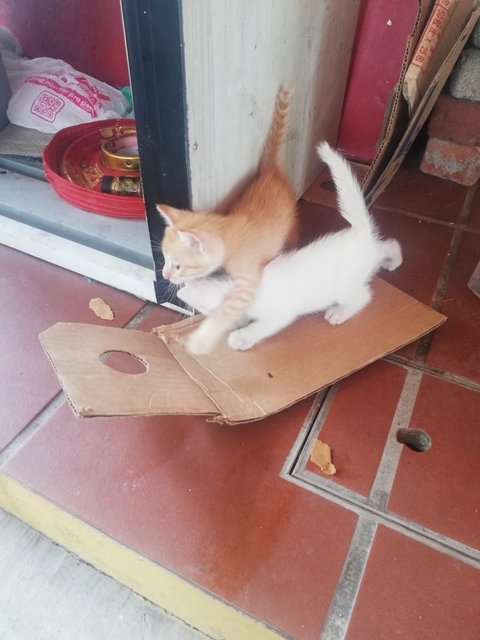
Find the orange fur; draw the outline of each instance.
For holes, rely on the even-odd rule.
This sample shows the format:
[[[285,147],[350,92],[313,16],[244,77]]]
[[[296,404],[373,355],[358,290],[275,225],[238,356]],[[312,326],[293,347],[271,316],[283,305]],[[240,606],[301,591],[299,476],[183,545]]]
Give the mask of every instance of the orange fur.
[[[162,248],[165,258],[164,276],[177,284],[198,277],[203,277],[223,266],[232,278],[234,287],[221,306],[207,318],[191,336],[187,346],[193,354],[209,353],[252,301],[258,285],[263,267],[280,253],[287,243],[291,243],[297,232],[296,197],[280,165],[279,157],[285,133],[290,96],[288,89],[281,88],[277,98],[274,117],[261,162],[259,175],[240,197],[227,214],[212,212],[192,212],[161,205],[156,206],[167,222]]]

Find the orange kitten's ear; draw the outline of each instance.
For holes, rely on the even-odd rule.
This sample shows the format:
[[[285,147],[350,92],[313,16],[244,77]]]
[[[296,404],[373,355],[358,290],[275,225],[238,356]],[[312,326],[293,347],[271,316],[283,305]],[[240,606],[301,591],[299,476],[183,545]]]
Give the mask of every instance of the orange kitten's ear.
[[[181,240],[191,248],[204,253],[205,251],[204,241],[200,235],[187,231],[176,231]]]
[[[167,226],[172,226],[179,220],[180,216],[180,211],[170,205],[158,204],[156,206],[157,210],[160,214],[164,220]]]
[[[183,231],[177,230],[177,234],[185,244],[195,251],[220,259],[223,255],[225,250],[224,244],[220,238],[213,234],[204,232],[205,231],[197,232]]]

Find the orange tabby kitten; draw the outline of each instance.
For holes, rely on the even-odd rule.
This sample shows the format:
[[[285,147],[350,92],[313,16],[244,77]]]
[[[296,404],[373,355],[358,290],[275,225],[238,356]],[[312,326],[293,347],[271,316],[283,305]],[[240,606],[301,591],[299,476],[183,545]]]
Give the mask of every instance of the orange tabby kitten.
[[[291,92],[282,86],[278,94],[273,121],[268,137],[258,176],[240,197],[227,214],[207,211],[194,212],[176,209],[163,204],[157,206],[167,225],[162,243],[165,262],[162,275],[176,285],[190,280],[207,276],[223,266],[232,279],[233,288],[220,307],[207,317],[188,338],[187,348],[193,355],[208,354],[233,326],[254,298],[264,266],[276,257],[289,242],[296,237],[297,222],[296,211],[296,197],[280,165],[280,151],[284,139]]]

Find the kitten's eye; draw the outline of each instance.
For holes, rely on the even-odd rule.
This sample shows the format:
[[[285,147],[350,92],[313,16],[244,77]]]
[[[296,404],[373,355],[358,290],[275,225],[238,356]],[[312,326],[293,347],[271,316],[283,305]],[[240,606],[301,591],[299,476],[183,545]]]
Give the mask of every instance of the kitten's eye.
[[[174,264],[173,267],[175,271],[180,271],[181,267],[181,265],[179,264]]]

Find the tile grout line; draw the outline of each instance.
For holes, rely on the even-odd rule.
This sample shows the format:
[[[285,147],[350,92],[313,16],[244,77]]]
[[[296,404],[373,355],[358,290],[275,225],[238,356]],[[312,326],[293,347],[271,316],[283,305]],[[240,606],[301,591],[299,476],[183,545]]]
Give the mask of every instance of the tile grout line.
[[[372,208],[373,208],[390,213],[396,213],[403,216],[424,222],[430,223],[450,229],[454,229],[457,223],[455,222],[450,222],[424,215],[405,210],[394,208],[396,207],[385,206],[374,204]]]
[[[63,391],[59,391],[44,407],[6,446],[0,453],[0,467],[24,445],[26,441],[30,439],[38,429],[48,422],[51,417],[65,402],[65,397]]]
[[[313,424],[320,424],[320,430],[312,429],[310,433],[307,432],[307,436],[304,442],[300,443],[299,449],[295,460],[295,464],[291,467],[290,473],[294,474],[300,469],[305,467],[308,459],[312,441],[316,438],[324,423],[336,396],[340,383],[338,382],[327,388],[321,398],[321,403],[319,407],[315,418]]]
[[[41,427],[45,425],[48,421],[65,402],[66,400],[63,390],[60,390],[39,412],[0,452],[0,467],[23,446]],[[150,316],[153,311],[158,306],[153,303],[146,302],[141,308],[122,328],[135,329],[145,319]]]
[[[365,569],[367,564],[377,528],[377,522],[362,513],[359,518],[335,592],[334,596],[325,620],[320,640],[344,640],[354,608],[357,596],[360,590]],[[400,459],[402,447],[396,440],[396,430],[401,427],[408,427],[419,390],[423,373],[412,369],[407,373],[392,421],[385,446],[369,496],[369,500],[376,508],[385,509]]]
[[[405,210],[399,209],[392,207],[375,204],[372,206],[376,209],[390,213],[395,213],[424,222],[430,223],[453,230],[462,225],[460,221],[460,215],[456,222],[450,222],[424,215]],[[475,228],[468,227],[468,224],[464,224],[463,230],[476,235],[480,235],[480,230]],[[476,184],[468,188],[465,198],[467,198],[469,194],[469,190],[472,189],[476,190],[477,186]]]
[[[416,213],[403,209],[399,209],[391,206],[374,203],[369,207],[374,217],[376,210],[389,213],[394,213],[420,221],[430,223],[453,230],[459,225],[458,220],[455,222],[451,222]],[[328,208],[335,208],[322,202],[321,203],[301,198],[302,201],[313,205],[324,206]],[[480,235],[480,229],[465,226],[464,230],[475,235]],[[468,188],[476,187],[476,185],[472,185],[473,186]]]
[[[399,366],[404,367],[409,370],[417,370],[434,377],[445,381],[468,389],[473,391],[480,392],[480,383],[469,379],[432,366],[425,363],[412,360],[407,357],[395,354],[382,358],[383,361]]]
[[[341,574],[321,633],[320,640],[343,640],[345,637],[370,553],[378,524],[371,518],[365,515],[360,515],[358,520]]]
[[[328,397],[331,391],[331,386],[317,392],[312,405],[292,446],[288,455],[285,460],[279,475],[284,479],[290,480],[292,474],[299,465],[299,460],[313,425],[317,423],[320,417],[325,410],[325,406],[328,401]]]
[[[158,305],[152,302],[146,302],[142,307],[122,328],[127,329],[135,329],[146,319],[151,315],[158,306]]]
[[[450,280],[452,272],[458,256],[460,244],[465,230],[471,214],[472,204],[477,188],[477,183],[468,189],[466,196],[449,245],[443,267],[437,282],[431,304],[433,308],[438,310],[441,306],[445,296]]]
[[[454,229],[440,274],[437,281],[430,305],[434,309],[438,311],[441,310],[444,299],[459,252],[461,242],[471,214],[472,203],[477,190],[477,183],[468,188],[462,208]],[[431,332],[420,340],[415,351],[415,360],[422,363],[426,361],[429,352],[434,338],[435,332]]]
[[[409,370],[406,376],[403,388],[400,395],[384,449],[370,493],[369,500],[375,506],[381,509],[386,509],[391,490],[393,484],[403,447],[396,439],[396,433],[399,428],[408,428],[418,394],[423,373],[417,370]]]
[[[463,543],[428,528],[416,522],[403,517],[387,510],[382,510],[370,504],[366,498],[343,487],[330,485],[322,480],[323,486],[318,484],[318,478],[309,471],[289,478],[291,482],[335,504],[351,511],[360,516],[367,514],[378,524],[380,524],[430,547],[446,555],[476,568],[480,568],[480,551]]]
[[[338,383],[319,394],[315,402],[315,411],[310,411],[282,469],[280,477],[360,516],[367,514],[377,522],[451,557],[480,569],[480,550],[463,543],[413,521],[375,505],[370,499],[329,479],[320,477],[305,468],[313,442],[320,434],[339,385]]]

